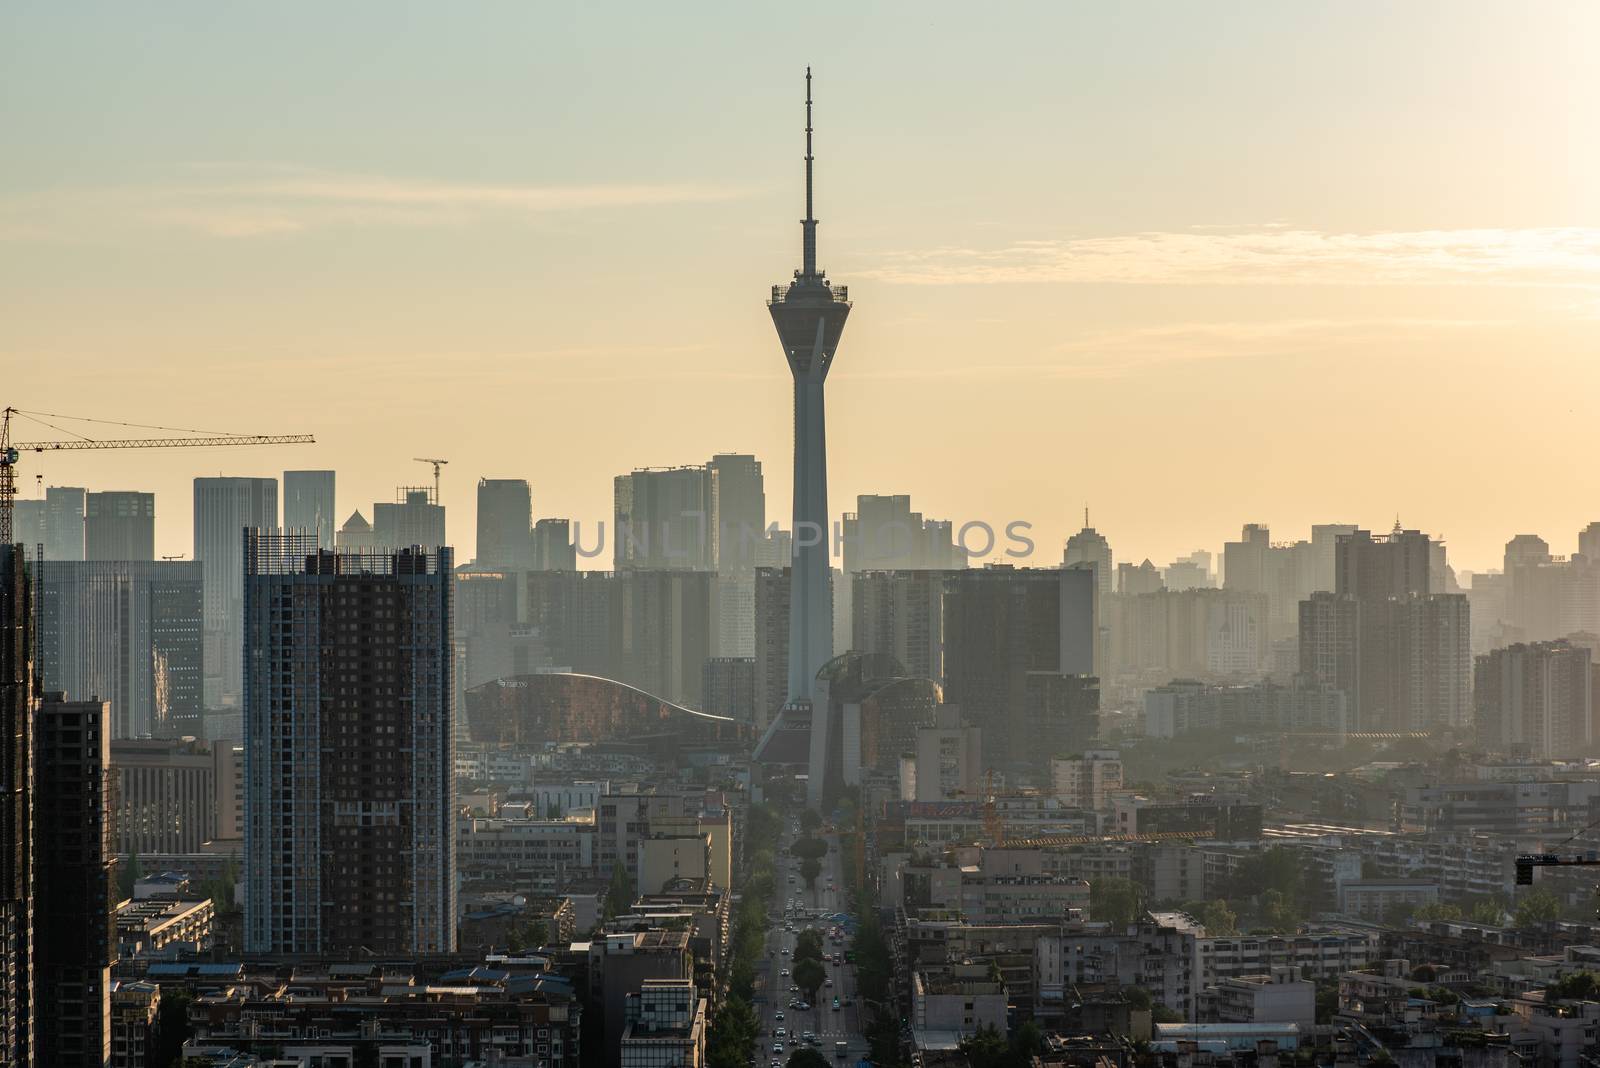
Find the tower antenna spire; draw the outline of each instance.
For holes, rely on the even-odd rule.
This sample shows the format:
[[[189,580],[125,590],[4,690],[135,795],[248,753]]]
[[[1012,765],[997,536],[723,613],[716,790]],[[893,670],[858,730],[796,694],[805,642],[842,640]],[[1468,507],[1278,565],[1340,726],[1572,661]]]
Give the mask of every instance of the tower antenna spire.
[[[806,108],[805,199],[806,215],[802,221],[803,233],[803,255],[802,274],[806,277],[813,277],[817,274],[816,261],[816,222],[813,209],[813,178],[814,160],[812,148],[812,108],[811,69],[808,65],[806,69]]]

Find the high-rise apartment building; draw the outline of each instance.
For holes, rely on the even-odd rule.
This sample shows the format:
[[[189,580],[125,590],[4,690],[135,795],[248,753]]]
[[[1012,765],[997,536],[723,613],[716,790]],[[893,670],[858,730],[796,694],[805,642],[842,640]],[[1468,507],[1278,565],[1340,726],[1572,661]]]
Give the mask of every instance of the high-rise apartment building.
[[[85,559],[92,561],[154,561],[154,529],[155,515],[154,494],[130,491],[107,491],[87,493],[84,525]]]
[[[565,570],[534,570],[526,575],[527,623],[543,641],[550,662],[556,669],[613,679],[620,678],[619,660],[613,642],[613,606],[616,590],[615,576],[608,572]]]
[[[903,666],[907,675],[939,681],[943,676],[943,599],[947,572],[924,570],[864,571],[851,575],[853,591],[851,602],[853,646],[859,653],[891,655]]]
[[[82,487],[53,487],[47,487],[45,502],[45,560],[85,560],[84,522],[87,490]]]
[[[717,590],[719,630],[716,643],[720,656],[751,657],[754,651],[754,573],[765,537],[766,510],[762,464],[751,454],[717,454],[706,464],[712,478],[713,552],[718,574]]]
[[[453,765],[452,551],[447,547],[366,554],[320,553],[311,538],[251,533],[247,543],[244,617],[248,670],[245,680],[245,946],[247,953],[416,955],[451,952],[455,947]]]
[[[110,703],[110,728],[113,738],[168,737],[202,733],[203,689],[203,563],[192,561],[96,561],[62,562],[46,560],[39,569],[39,659],[46,689],[95,696]]]
[[[1091,568],[1019,569],[1007,565],[952,572],[947,579],[943,605],[945,700],[959,708],[968,722],[983,729],[986,748],[1019,764],[1031,764],[1057,754],[1042,750],[1030,720],[1037,709],[1048,715],[1063,694],[1033,679],[1036,675],[1087,676],[1092,684],[1095,639],[1093,610],[1098,575]]]
[[[764,731],[786,702],[789,692],[789,634],[792,585],[789,567],[758,567],[755,582],[755,630],[754,645],[756,701],[754,722],[758,730]]]
[[[46,542],[47,501],[43,499],[17,499],[13,506],[13,535],[15,543],[23,545],[31,555]]]
[[[1266,627],[1268,641],[1296,635],[1298,626],[1298,604],[1316,590],[1315,573],[1316,546],[1306,541],[1276,543],[1271,540],[1269,527],[1259,524],[1245,524],[1239,541],[1224,543],[1223,566],[1223,588],[1230,591],[1263,594],[1267,607]]]
[[[1193,587],[1180,590],[1165,589],[1138,595],[1117,595],[1106,601],[1103,619],[1107,642],[1105,669],[1109,678],[1143,677],[1143,683],[1158,683],[1177,678],[1260,676],[1268,667],[1267,621],[1269,616],[1266,594],[1205,587]]]
[[[34,978],[37,1026],[36,1058],[39,1065],[105,1065],[110,1063],[110,966],[114,953],[110,914],[109,711],[104,701],[69,701],[60,693],[45,694],[37,721],[36,806],[45,817],[35,823]]]
[[[1589,752],[1596,735],[1595,667],[1589,648],[1565,641],[1514,644],[1476,658],[1474,696],[1478,744],[1497,753],[1522,752],[1544,761]]]
[[[1336,577],[1336,548],[1338,539],[1343,536],[1354,535],[1358,528],[1355,524],[1316,524],[1311,527],[1311,582],[1313,591],[1331,591],[1335,589]]]
[[[1429,568],[1433,542],[1424,534],[1397,528],[1391,535],[1375,537],[1363,529],[1336,539],[1336,591],[1314,593],[1301,604],[1299,623],[1299,671],[1346,693],[1353,731],[1426,731],[1442,725],[1463,726],[1471,717],[1470,609],[1466,597],[1459,594],[1430,594]]]
[[[715,574],[702,571],[632,569],[616,573],[614,644],[619,664],[618,679],[660,698],[694,708],[699,708],[704,662],[713,655],[717,632]]]
[[[34,1035],[33,946],[34,862],[33,845],[34,729],[38,706],[35,681],[32,582],[22,547],[0,544],[0,1064],[31,1067],[35,1062],[33,1045]]]
[[[714,542],[713,554],[719,574],[729,574],[753,571],[766,529],[766,503],[762,465],[754,455],[726,453],[714,455],[706,465],[711,477],[711,511],[716,521],[712,529]]]
[[[1335,592],[1342,596],[1351,596],[1366,603],[1385,599],[1427,596],[1430,592],[1431,538],[1419,531],[1397,528],[1387,536],[1373,536],[1369,531],[1359,530],[1337,537],[1335,547]]]
[[[1487,605],[1493,613],[1476,620],[1503,644],[1519,641],[1549,641],[1580,633],[1600,633],[1600,556],[1592,555],[1600,526],[1594,525],[1579,534],[1579,552],[1569,558],[1552,555],[1545,541],[1534,535],[1517,535],[1505,547],[1503,575],[1497,580],[1502,595],[1499,604]],[[1474,576],[1472,597],[1480,605],[1492,599],[1483,595],[1497,584],[1495,575]]]
[[[614,478],[614,565],[616,570],[643,569],[714,570],[716,563],[714,548],[716,537],[712,471],[703,465],[661,469],[640,469]]]
[[[419,546],[425,549],[432,549],[446,544],[446,509],[434,500],[431,488],[401,487],[397,490],[397,500],[393,503],[378,502],[374,504],[372,545],[379,550],[395,550]]]
[[[756,662],[754,657],[710,657],[704,663],[702,677],[702,696],[699,710],[711,714],[723,716],[747,723],[753,722],[756,708]]]
[[[1117,592],[1124,595],[1137,595],[1157,592],[1165,588],[1164,578],[1161,572],[1148,558],[1138,565],[1126,562],[1117,565]]]
[[[242,688],[243,659],[242,631],[244,562],[243,545],[245,529],[274,532],[278,525],[276,479],[241,477],[204,477],[194,479],[193,556],[203,567],[203,704],[208,708],[236,705]]]
[[[320,549],[331,549],[335,547],[336,504],[335,500],[336,472],[331,470],[295,470],[283,472],[283,528],[286,533],[314,533]]]
[[[477,548],[475,562],[478,567],[492,569],[527,570],[532,566],[532,525],[531,488],[526,480],[480,478],[477,488]]]

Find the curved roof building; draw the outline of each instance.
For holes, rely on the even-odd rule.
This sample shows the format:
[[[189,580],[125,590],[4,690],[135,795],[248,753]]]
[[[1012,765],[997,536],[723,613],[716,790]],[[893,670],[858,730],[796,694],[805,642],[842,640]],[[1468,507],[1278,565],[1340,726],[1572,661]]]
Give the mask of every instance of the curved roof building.
[[[738,721],[686,708],[624,683],[598,676],[572,673],[543,673],[505,677],[471,688],[465,692],[465,710],[469,733],[476,742],[534,746],[565,743],[627,743],[656,749],[743,743],[748,726]]]

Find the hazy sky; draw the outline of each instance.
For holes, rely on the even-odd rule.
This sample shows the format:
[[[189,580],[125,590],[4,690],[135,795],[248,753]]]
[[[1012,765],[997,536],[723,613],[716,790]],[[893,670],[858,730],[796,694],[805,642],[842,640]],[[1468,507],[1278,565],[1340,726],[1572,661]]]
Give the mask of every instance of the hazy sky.
[[[609,520],[612,475],[636,467],[701,462],[715,450],[755,451],[765,463],[770,516],[787,523],[792,432],[788,375],[762,300],[799,262],[802,68],[816,68],[821,262],[857,302],[828,387],[832,510],[865,493],[907,492],[929,516],[1034,523],[1042,562],[1054,562],[1086,503],[1120,558],[1165,561],[1267,521],[1278,538],[1304,537],[1313,521],[1416,526],[1447,537],[1456,566],[1494,566],[1511,534],[1538,531],[1561,553],[1600,511],[1594,473],[1600,369],[1600,5],[1589,3],[1271,3],[826,4],[4,4],[0,22],[0,374],[5,402],[28,409],[230,431],[315,432],[317,446],[27,457],[22,480],[157,492],[159,553],[189,553],[192,476],[337,467],[342,513],[430,477],[413,456],[445,456],[451,539],[470,557],[478,476],[529,478],[538,514]]]

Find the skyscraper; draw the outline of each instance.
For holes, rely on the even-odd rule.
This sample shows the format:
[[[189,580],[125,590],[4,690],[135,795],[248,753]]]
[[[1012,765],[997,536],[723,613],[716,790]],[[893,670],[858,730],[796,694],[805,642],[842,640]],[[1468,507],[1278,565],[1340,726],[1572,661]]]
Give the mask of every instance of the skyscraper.
[[[336,473],[331,470],[295,470],[283,472],[283,525],[286,532],[303,532],[315,534],[319,549],[331,549],[335,547],[335,497]]]
[[[1085,515],[1085,527],[1067,540],[1063,556],[1064,566],[1085,565],[1091,567],[1095,575],[1098,594],[1101,598],[1108,597],[1113,591],[1114,560],[1112,550],[1107,539],[1088,524],[1087,509]]]
[[[45,558],[57,560],[81,560],[85,559],[84,524],[87,490],[81,487],[65,487],[53,486],[46,489]]]
[[[245,528],[273,531],[278,527],[277,497],[278,487],[275,478],[204,477],[194,479],[193,555],[202,565],[204,592],[203,616],[204,702],[207,709],[236,704],[242,685],[243,535]]]
[[[245,942],[247,953],[413,955],[451,952],[455,947],[452,733],[452,551],[447,547],[379,553],[319,553],[310,537],[250,533],[245,562],[244,621],[248,671],[245,678]]]
[[[38,700],[34,687],[34,648],[32,586],[22,547],[0,544],[0,763],[0,867],[0,1063],[15,1066],[34,1065],[33,1039],[33,821],[34,747],[33,730]]]
[[[851,308],[846,286],[832,286],[817,265],[813,189],[811,72],[806,71],[805,217],[802,224],[802,265],[791,282],[772,286],[768,307],[792,373],[794,402],[793,557],[792,561],[788,675],[790,699],[810,699],[815,674],[832,655],[832,604],[830,586],[830,537],[827,492],[824,384]]]
[[[913,569],[888,571],[866,571],[852,575],[852,620],[853,648],[861,653],[890,655],[903,665],[906,675],[938,681],[943,677],[943,601],[946,572]]]
[[[913,512],[909,495],[858,495],[856,512],[844,514],[842,521],[844,571],[851,573],[872,570],[947,569],[967,566],[966,556],[953,544],[951,524],[947,521],[925,520],[921,512]]]
[[[154,561],[154,529],[155,509],[154,494],[130,491],[108,491],[87,493],[84,526],[85,560]]]
[[[477,488],[477,543],[475,563],[481,568],[525,570],[531,566],[531,537],[532,525],[531,488],[526,480],[480,478]]]
[[[36,805],[50,817],[36,822],[35,983],[38,1026],[36,1052],[39,1065],[106,1065],[110,1056],[110,965],[112,957],[112,926],[110,920],[109,707],[100,700],[69,701],[60,693],[45,694],[37,722]]]
[[[40,567],[38,656],[46,689],[95,696],[111,704],[109,729],[113,738],[168,737],[201,733],[203,564],[191,561],[45,561]]]
[[[14,542],[23,546],[32,555],[36,546],[43,545],[47,539],[46,529],[48,501],[42,499],[19,499],[14,502],[13,522]]]
[[[715,525],[711,471],[702,465],[660,469],[640,469],[614,478],[614,566],[619,571],[630,569],[666,569],[711,570],[715,567]]]
[[[985,746],[997,756],[1008,755],[1014,764],[1028,764],[1054,755],[1036,728],[1049,716],[1086,715],[1082,694],[1098,695],[1093,683],[1095,575],[1089,568],[1017,569],[1006,565],[949,572],[943,602],[945,698],[960,708],[967,721],[984,729]],[[1083,683],[1051,682],[1040,675],[1084,676]]]
[[[754,572],[764,536],[766,519],[764,484],[761,463],[751,454],[719,454],[712,457],[707,466],[712,475],[713,553],[718,573],[717,590],[719,630],[717,648],[721,657],[752,657],[754,652]]]
[[[1470,654],[1470,613],[1467,599],[1459,594],[1429,594],[1431,541],[1424,533],[1397,528],[1389,535],[1375,537],[1363,529],[1336,538],[1336,592],[1317,592],[1301,603],[1299,617],[1299,664],[1301,672],[1345,692],[1354,729],[1365,731],[1423,731],[1468,723],[1471,713],[1472,665]]]
[[[756,572],[754,598],[754,645],[756,701],[754,721],[758,730],[764,731],[783,706],[789,694],[789,658],[791,654],[789,631],[791,620],[790,602],[793,589],[790,566],[777,567],[759,567]]]
[[[542,518],[535,523],[532,535],[532,558],[530,564],[531,570],[560,570],[571,571],[576,569],[576,550],[571,531],[571,521],[563,518]]]

